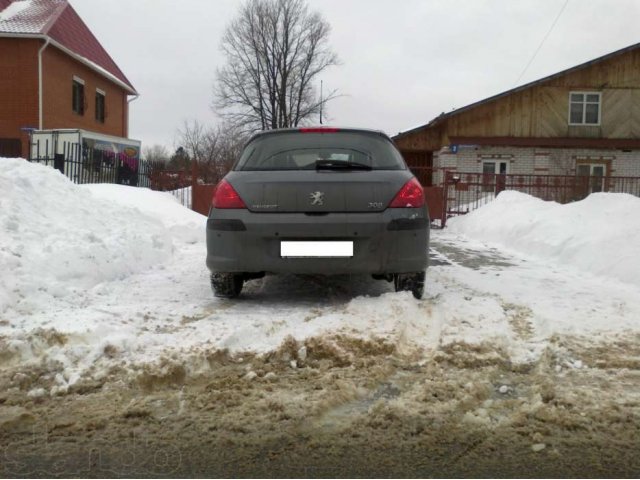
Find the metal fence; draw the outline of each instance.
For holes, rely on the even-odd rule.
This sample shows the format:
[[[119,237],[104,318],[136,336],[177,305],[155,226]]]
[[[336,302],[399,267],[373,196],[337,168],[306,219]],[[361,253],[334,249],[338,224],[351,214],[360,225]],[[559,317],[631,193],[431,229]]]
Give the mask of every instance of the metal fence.
[[[228,171],[229,167],[225,165],[212,165],[204,163],[193,162],[184,169],[155,169],[151,176],[151,189],[170,192],[181,204],[202,214],[207,214],[210,206],[212,190]]]
[[[191,187],[187,187],[169,191],[178,201],[182,205],[192,210],[193,204],[193,188]]]
[[[444,208],[442,209],[441,226],[445,224],[448,217],[465,214],[478,208],[493,200],[501,192],[505,190],[512,190],[522,192],[541,199],[565,204],[583,199],[592,193],[602,192],[625,193],[640,197],[640,177],[616,177],[561,175],[537,175],[470,173],[448,171],[444,173],[443,191]]]
[[[190,170],[179,170],[163,168],[164,169],[157,169],[153,171],[150,178],[151,188],[160,191],[175,191],[184,189],[192,185],[194,176]]]
[[[152,179],[154,172],[163,168],[163,164],[157,164],[136,158],[129,157],[123,154],[116,154],[112,151],[88,148],[77,143],[65,142],[62,145],[61,153],[52,154],[47,141],[41,146],[39,142],[33,145],[29,161],[50,166],[57,169],[76,184],[109,183],[152,188]]]
[[[150,188],[154,190],[169,192],[184,206],[188,208],[192,208],[192,186],[194,176],[190,170],[178,170],[162,168],[157,168],[152,171],[150,179]]]
[[[414,166],[413,165],[408,167],[423,187],[440,186],[444,184],[446,173],[449,171],[456,170],[449,167]]]
[[[640,197],[640,177],[611,177],[564,175],[500,174],[458,172],[441,168],[423,167],[410,167],[413,172],[426,187],[425,191],[433,221],[437,220],[443,228],[448,217],[467,213],[489,203],[503,190],[516,190],[542,199],[565,203],[580,200],[592,193],[601,192],[627,193]],[[171,192],[185,206],[206,211],[210,201],[211,189],[227,171],[219,168],[214,169],[195,163],[183,170],[167,170],[165,164],[150,162],[103,150],[87,148],[75,143],[65,142],[62,146],[62,152],[51,156],[49,145],[45,142],[41,152],[39,143],[34,145],[29,160],[56,168],[76,184],[99,183],[111,183],[150,188],[154,190]]]

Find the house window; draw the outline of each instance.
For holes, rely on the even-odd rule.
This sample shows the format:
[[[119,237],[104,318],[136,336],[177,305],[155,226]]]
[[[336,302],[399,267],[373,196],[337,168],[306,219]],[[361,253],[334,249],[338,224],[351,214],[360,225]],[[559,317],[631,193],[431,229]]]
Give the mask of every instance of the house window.
[[[570,92],[569,125],[600,125],[601,105],[601,93],[597,92]]]
[[[505,189],[506,175],[509,169],[509,162],[497,159],[499,160],[483,161],[482,166],[483,177],[482,181],[483,185],[482,190],[486,192],[495,192],[496,195]]]
[[[605,178],[608,174],[607,164],[595,162],[586,162],[576,164],[576,175],[585,179],[580,183],[578,185],[586,190],[586,194],[605,191]]]
[[[84,83],[80,78],[74,77],[72,87],[72,111],[80,115],[84,115],[85,106]]]
[[[95,99],[95,119],[99,122],[104,123],[105,119],[105,92],[101,91],[102,90],[97,89]]]

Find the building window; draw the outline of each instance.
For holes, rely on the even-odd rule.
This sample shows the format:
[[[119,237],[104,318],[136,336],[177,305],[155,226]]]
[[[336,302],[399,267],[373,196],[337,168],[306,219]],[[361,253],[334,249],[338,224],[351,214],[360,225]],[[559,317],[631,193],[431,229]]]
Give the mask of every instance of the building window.
[[[72,111],[80,115],[84,115],[85,106],[84,83],[81,79],[74,77],[73,81],[72,90]]]
[[[597,92],[570,92],[569,125],[600,125],[601,105],[601,93]]]
[[[583,189],[584,196],[590,193],[607,191],[607,178],[610,174],[610,161],[602,160],[576,160],[576,175],[581,178],[578,182],[577,187]]]
[[[509,163],[505,160],[497,159],[495,160],[483,160],[482,165],[482,169],[483,177],[482,181],[483,185],[482,189],[486,192],[494,191],[497,194],[505,189],[506,181],[506,175],[509,170]]]
[[[95,103],[95,117],[96,121],[104,123],[105,119],[105,92],[100,90],[96,90]]]

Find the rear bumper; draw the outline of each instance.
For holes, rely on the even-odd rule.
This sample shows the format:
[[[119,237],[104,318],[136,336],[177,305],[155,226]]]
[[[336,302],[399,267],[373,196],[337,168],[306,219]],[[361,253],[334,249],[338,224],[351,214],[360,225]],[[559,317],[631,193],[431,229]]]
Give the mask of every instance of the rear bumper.
[[[319,216],[300,213],[282,214],[255,213],[245,210],[212,210],[207,225],[207,266],[211,271],[224,272],[256,272],[318,274],[373,274],[418,272],[428,267],[429,218],[425,209],[391,209],[378,213],[333,213]],[[281,258],[280,242],[284,240],[348,240],[354,242],[354,255],[350,258]]]

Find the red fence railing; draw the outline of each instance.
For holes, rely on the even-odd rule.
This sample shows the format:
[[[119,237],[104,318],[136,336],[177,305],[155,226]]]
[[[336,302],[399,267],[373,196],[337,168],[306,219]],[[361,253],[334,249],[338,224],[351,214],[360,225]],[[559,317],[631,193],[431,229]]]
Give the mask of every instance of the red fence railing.
[[[465,214],[478,208],[493,200],[503,190],[513,190],[525,193],[544,200],[566,203],[583,199],[591,193],[603,192],[626,193],[640,197],[640,177],[613,177],[558,175],[498,174],[474,173],[446,171],[442,183],[444,208],[441,209],[440,225],[444,227],[447,218],[457,215]]]

